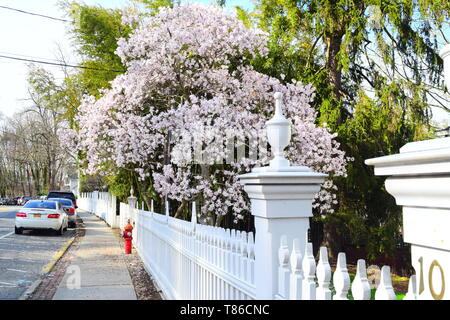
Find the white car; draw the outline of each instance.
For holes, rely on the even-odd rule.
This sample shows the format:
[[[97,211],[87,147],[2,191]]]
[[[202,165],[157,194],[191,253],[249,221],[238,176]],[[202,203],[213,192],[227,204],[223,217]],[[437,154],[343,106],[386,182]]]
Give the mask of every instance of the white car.
[[[71,228],[75,228],[76,226],[76,221],[78,216],[75,207],[72,200],[67,198],[49,198],[48,200],[56,201],[60,203],[62,206],[64,211],[67,213],[69,222],[69,227]]]
[[[58,235],[63,235],[64,231],[68,229],[68,216],[59,202],[47,200],[30,200],[16,213],[15,224],[15,234],[22,234],[23,230],[34,229],[50,229],[56,231]]]

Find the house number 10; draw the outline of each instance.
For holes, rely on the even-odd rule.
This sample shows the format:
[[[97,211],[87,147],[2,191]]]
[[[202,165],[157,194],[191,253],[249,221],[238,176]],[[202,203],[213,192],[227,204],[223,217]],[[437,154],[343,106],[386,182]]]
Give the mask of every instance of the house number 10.
[[[438,262],[437,260],[433,260],[430,267],[428,275],[429,286],[432,297],[436,300],[440,300],[443,298],[445,291],[445,284],[444,273],[442,268]],[[438,267],[441,274],[441,280],[442,286],[441,290],[439,294],[437,294],[434,290],[432,279],[432,277],[433,271],[435,267]],[[418,260],[420,264],[420,268],[419,293],[420,294],[424,291],[424,287],[423,266],[423,257],[420,257]]]

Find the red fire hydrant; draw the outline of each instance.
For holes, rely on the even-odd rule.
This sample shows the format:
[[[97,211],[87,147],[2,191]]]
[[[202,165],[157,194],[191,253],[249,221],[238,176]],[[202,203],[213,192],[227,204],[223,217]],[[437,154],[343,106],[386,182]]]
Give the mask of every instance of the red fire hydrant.
[[[132,250],[132,233],[133,227],[130,222],[130,219],[128,219],[128,223],[127,224],[124,228],[123,237],[125,241],[125,254],[131,254]]]

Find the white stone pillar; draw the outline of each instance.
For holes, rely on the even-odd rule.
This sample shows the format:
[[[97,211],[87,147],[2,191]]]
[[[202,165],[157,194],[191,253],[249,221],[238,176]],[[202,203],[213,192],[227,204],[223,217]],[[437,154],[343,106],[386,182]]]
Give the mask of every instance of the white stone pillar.
[[[404,241],[411,244],[411,254],[412,264],[416,272],[416,286],[418,299],[450,299],[450,181],[450,138],[441,138],[431,140],[409,143],[402,147],[399,154],[366,160],[366,164],[374,166],[375,175],[389,175],[385,182],[386,190],[396,199],[396,203],[403,207],[403,235]]]
[[[389,176],[385,181],[386,190],[396,199],[396,203],[403,207],[403,235],[404,241],[411,244],[411,254],[412,264],[416,272],[416,285],[410,286],[417,289],[416,295],[419,300],[450,300],[450,138],[439,138],[430,140],[409,143],[402,147],[399,154],[370,159],[366,160],[366,164],[374,166],[375,175],[384,175]],[[447,87],[450,91],[450,43],[440,51],[440,55],[444,61],[444,73]]]
[[[135,210],[137,202],[137,198],[134,195],[134,190],[132,186],[130,192],[130,197],[127,198],[129,207],[129,213],[128,217],[133,225],[133,228],[135,225]]]
[[[255,168],[250,173],[239,176],[240,181],[251,200],[251,212],[255,219],[255,271],[256,299],[273,299],[277,291],[278,271],[278,252],[281,235],[287,235],[288,245],[292,248],[293,239],[297,237],[300,241],[300,248],[304,251],[309,227],[309,219],[312,215],[312,202],[315,194],[320,190],[320,186],[327,175],[313,172],[308,167],[298,166],[290,166],[289,161],[284,156],[284,150],[290,140],[290,121],[285,118],[281,109],[281,93],[275,93],[276,109],[274,117],[267,122],[267,130],[268,140],[272,148],[274,158],[267,167]]]
[[[130,192],[130,197],[127,198],[128,202],[128,218],[134,229],[133,230],[133,238],[132,242],[134,246],[137,246],[139,235],[139,228],[137,228],[137,224],[139,223],[137,220],[136,208],[137,204],[137,199],[134,195],[134,190],[132,186]]]

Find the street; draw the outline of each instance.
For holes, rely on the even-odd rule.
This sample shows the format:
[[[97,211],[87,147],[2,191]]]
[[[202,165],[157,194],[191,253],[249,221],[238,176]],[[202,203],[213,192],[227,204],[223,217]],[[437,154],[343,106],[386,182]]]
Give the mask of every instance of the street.
[[[52,259],[57,252],[62,249],[68,240],[75,236],[75,229],[68,229],[63,236],[58,236],[49,231],[26,231],[21,235],[15,235],[14,230],[15,215],[20,206],[6,206],[0,208],[0,300],[18,299],[34,281],[38,279],[42,270]]]

